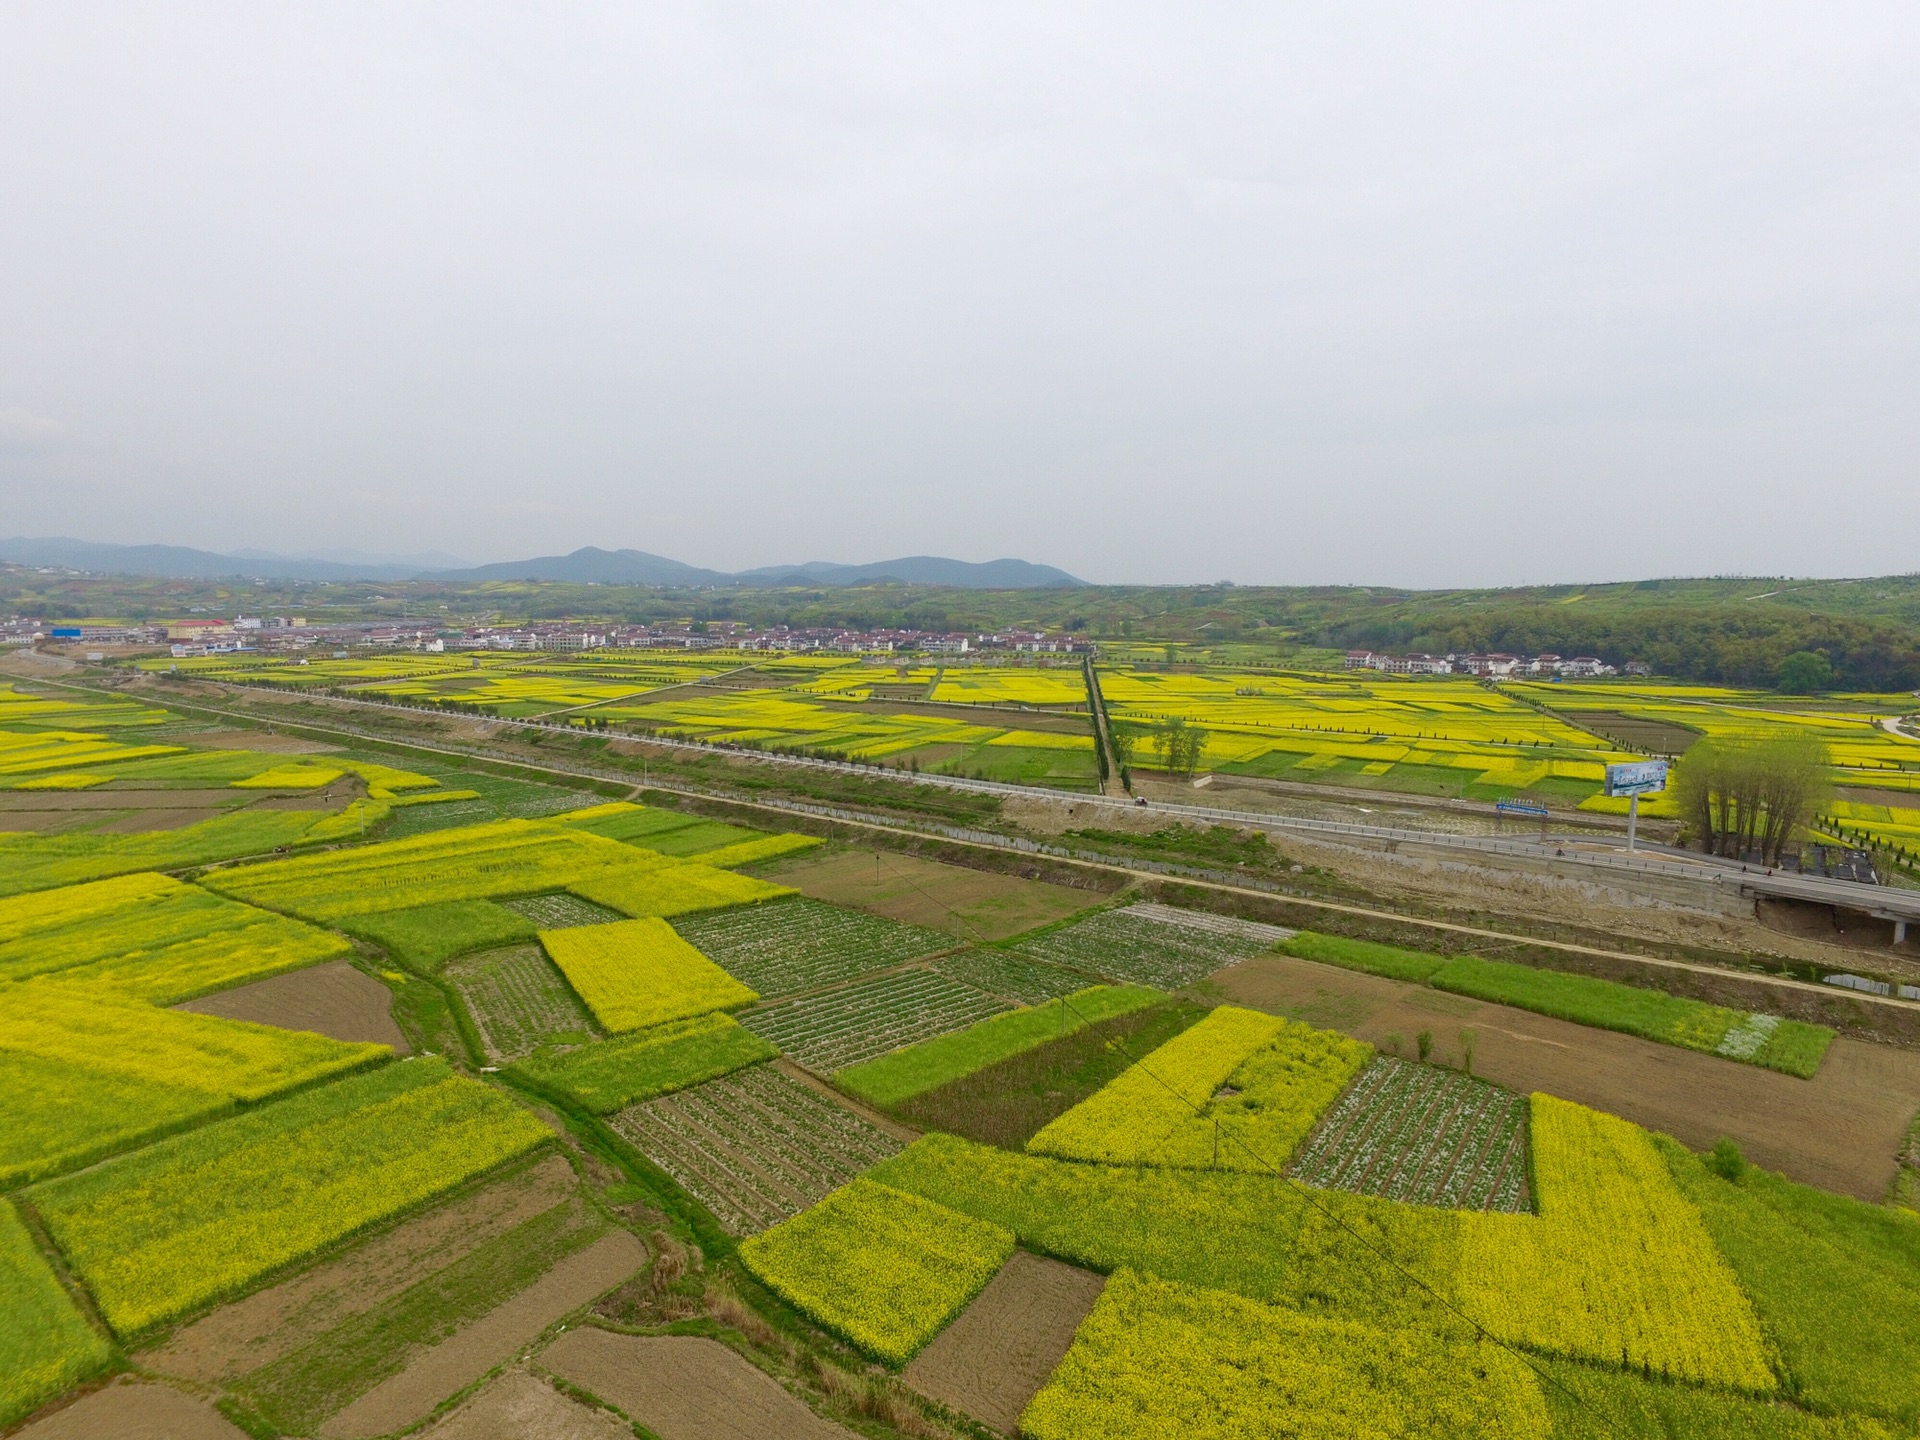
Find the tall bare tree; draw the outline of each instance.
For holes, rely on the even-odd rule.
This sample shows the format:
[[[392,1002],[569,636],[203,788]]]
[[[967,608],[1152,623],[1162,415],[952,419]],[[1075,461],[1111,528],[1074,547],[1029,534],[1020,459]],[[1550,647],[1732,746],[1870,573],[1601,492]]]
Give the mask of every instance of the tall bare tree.
[[[1162,754],[1165,767],[1170,774],[1183,774],[1190,777],[1197,769],[1209,736],[1204,728],[1189,725],[1182,717],[1168,717],[1158,728],[1155,735],[1156,745]]]
[[[1692,745],[1680,762],[1675,779],[1675,799],[1695,843],[1706,853],[1735,857],[1758,853],[1763,864],[1777,864],[1781,851],[1811,819],[1829,787],[1828,756],[1819,739],[1801,732],[1752,739],[1711,738]]]

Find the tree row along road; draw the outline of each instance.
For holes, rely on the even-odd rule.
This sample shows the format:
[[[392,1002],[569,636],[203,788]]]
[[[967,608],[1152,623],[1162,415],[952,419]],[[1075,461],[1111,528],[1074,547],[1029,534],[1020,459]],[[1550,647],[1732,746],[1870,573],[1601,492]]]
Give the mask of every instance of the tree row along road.
[[[1475,938],[1532,945],[1544,949],[1720,978],[1734,978],[1757,985],[1909,1011],[1920,1007],[1920,1003],[1767,974],[1534,937],[1181,874],[1170,868],[1115,859],[1090,859],[1009,837],[932,823],[922,827],[834,806],[766,798],[745,798],[721,791],[649,781],[645,789],[775,814],[812,816],[871,833],[919,841],[934,838],[976,849],[1042,855],[1052,863],[1133,880],[1174,880],[1197,888]],[[289,731],[309,731],[336,739],[356,739],[448,758],[516,768],[527,772],[629,786],[636,795],[642,788],[631,775],[581,764],[542,763],[507,752],[431,743],[315,721],[277,719],[169,698],[162,702],[169,708]],[[1097,803],[1098,797],[983,782],[966,782],[967,788],[987,785],[1060,802]],[[796,762],[800,757],[782,757],[673,742],[667,743],[738,759]],[[837,766],[865,776],[898,773]],[[387,711],[406,709],[369,702],[349,702]],[[338,697],[324,697],[324,703],[340,703]],[[439,711],[420,711],[445,720]],[[489,722],[527,725],[533,722]]]

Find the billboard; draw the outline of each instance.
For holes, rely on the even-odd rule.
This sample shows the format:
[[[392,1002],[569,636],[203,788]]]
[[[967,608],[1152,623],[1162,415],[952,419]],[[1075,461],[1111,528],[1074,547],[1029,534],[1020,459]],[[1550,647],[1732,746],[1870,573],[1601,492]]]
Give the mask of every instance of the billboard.
[[[1615,797],[1625,797],[1662,791],[1666,788],[1669,766],[1667,759],[1610,764],[1606,768],[1605,795]]]

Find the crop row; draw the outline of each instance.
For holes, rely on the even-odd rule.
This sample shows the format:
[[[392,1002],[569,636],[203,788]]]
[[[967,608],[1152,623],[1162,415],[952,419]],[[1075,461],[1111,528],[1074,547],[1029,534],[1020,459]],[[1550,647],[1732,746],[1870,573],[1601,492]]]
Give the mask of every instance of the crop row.
[[[524,945],[464,955],[448,963],[444,973],[463,999],[491,1060],[504,1065],[525,1058],[547,1044],[586,1042],[597,1034],[593,1020],[559,971],[537,946]]]
[[[1015,951],[990,946],[962,951],[935,958],[928,963],[934,971],[956,981],[1024,1005],[1036,1005],[1086,989],[1093,977],[1049,963],[1029,959]]]
[[[7,1426],[107,1364],[110,1348],[78,1312],[10,1203],[0,1200],[0,1313],[6,1320],[0,1327],[0,1427]]]
[[[802,1210],[901,1147],[891,1137],[771,1067],[762,1064],[622,1111],[611,1122],[614,1128],[705,1205],[729,1232],[750,1235]]]
[[[541,929],[556,929],[610,923],[624,919],[620,913],[564,892],[558,892],[505,899],[497,903],[537,925]]]
[[[1220,1006],[1195,1025],[1137,1061],[1099,1091],[1043,1128],[1026,1146],[1031,1153],[1115,1164],[1165,1164],[1175,1135],[1211,1102],[1216,1092],[1250,1056],[1287,1030],[1287,1020],[1240,1007]]]
[[[1287,928],[1241,918],[1179,908],[1146,901],[1128,908],[1134,916],[1186,927],[1240,940],[1264,949],[1293,936],[1297,932]]]
[[[1266,942],[1165,920],[1137,906],[1103,912],[1022,943],[1022,950],[1033,957],[1110,978],[1172,991],[1222,967],[1246,959],[1268,947]]]
[[[740,1022],[809,1068],[823,1073],[842,1069],[920,1040],[959,1029],[1011,1007],[991,995],[925,970],[910,969],[744,1013]]]
[[[14,895],[142,871],[177,870],[332,837],[345,839],[343,812],[247,809],[174,829],[131,834],[0,834],[0,895]],[[357,815],[351,821],[357,832]]]
[[[1291,1173],[1308,1183],[1412,1203],[1473,1210],[1528,1211],[1531,1207],[1527,1184],[1527,1107],[1524,1098],[1455,1071],[1380,1057],[1361,1075],[1328,1113],[1297,1156]]]
[[[953,939],[938,932],[810,899],[796,898],[750,909],[716,911],[681,918],[674,927],[705,954],[764,996],[775,997],[812,989],[954,946]]]

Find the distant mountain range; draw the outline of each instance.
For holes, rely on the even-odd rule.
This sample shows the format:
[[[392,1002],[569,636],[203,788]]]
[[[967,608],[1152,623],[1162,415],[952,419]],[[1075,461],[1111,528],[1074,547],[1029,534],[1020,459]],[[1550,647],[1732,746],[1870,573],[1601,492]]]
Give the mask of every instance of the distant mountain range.
[[[65,538],[16,538],[0,540],[0,562],[160,578],[195,579],[254,578],[324,582],[424,580],[466,582],[494,580],[670,586],[848,586],[893,580],[905,583],[973,589],[1067,588],[1087,584],[1055,567],[1010,558],[978,563],[918,555],[861,566],[814,562],[729,573],[706,569],[633,549],[608,550],[589,546],[566,554],[469,567],[446,555],[378,557],[338,551],[293,557],[252,549],[230,555],[169,545],[116,545]]]

